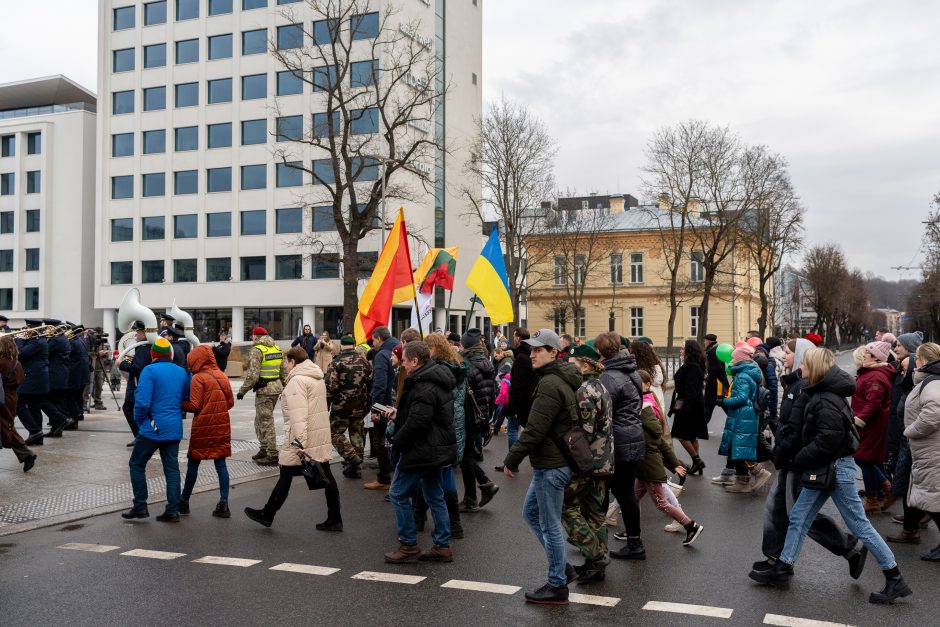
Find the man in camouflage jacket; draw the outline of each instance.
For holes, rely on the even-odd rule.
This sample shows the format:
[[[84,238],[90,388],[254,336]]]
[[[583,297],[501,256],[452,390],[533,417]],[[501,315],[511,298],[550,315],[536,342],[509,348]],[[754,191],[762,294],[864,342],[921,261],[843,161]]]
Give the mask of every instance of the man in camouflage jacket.
[[[259,451],[251,458],[260,465],[277,466],[279,458],[274,421],[274,410],[286,379],[286,372],[282,354],[264,327],[255,327],[252,331],[253,347],[249,349],[248,366],[244,376],[243,383],[236,396],[239,401],[250,391],[255,391],[255,428],[259,443]]]
[[[325,373],[328,400],[330,404],[330,416],[332,444],[344,459],[343,475],[357,479],[360,475],[359,469],[364,453],[364,417],[369,410],[369,399],[372,380],[372,366],[355,348],[355,339],[348,335],[340,338],[341,352],[333,358]],[[349,439],[345,434],[348,429]]]

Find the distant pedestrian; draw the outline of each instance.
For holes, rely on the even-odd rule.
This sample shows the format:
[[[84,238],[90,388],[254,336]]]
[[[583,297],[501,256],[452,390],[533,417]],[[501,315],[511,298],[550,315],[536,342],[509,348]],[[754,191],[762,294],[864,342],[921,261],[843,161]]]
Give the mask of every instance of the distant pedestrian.
[[[308,355],[308,359],[314,359],[314,349],[319,340],[313,333],[310,325],[305,324],[302,330],[302,334],[296,337],[291,344],[291,347],[299,346],[305,350]]]

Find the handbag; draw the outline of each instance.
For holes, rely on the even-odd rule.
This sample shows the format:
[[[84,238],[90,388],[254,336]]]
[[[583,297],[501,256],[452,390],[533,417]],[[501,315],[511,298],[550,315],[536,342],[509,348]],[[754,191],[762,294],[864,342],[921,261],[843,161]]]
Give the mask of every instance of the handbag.
[[[323,489],[330,485],[330,481],[320,462],[316,461],[304,452],[301,453],[301,473],[304,477],[310,490],[314,490]],[[301,442],[296,437],[292,444],[293,447],[303,449]]]
[[[801,478],[801,486],[805,488],[822,491],[831,491],[835,489],[836,485],[836,472],[834,466],[834,462],[830,462],[828,465],[803,471]]]
[[[573,472],[577,475],[586,475],[594,469],[594,453],[591,448],[588,435],[581,426],[576,426],[562,434],[560,445],[556,442]]]

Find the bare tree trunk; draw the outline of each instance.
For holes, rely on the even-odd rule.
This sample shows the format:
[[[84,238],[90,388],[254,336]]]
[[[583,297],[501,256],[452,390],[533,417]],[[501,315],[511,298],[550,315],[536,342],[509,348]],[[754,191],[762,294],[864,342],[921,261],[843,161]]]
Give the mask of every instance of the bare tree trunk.
[[[353,333],[355,321],[358,311],[358,275],[359,271],[358,240],[353,238],[348,238],[343,244],[343,324],[345,333]]]

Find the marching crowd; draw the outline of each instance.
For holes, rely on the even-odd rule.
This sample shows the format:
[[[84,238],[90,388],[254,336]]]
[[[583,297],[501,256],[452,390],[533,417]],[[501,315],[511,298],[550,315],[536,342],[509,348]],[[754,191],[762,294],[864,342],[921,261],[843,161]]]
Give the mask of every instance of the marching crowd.
[[[254,327],[243,384],[235,394],[223,372],[231,347],[224,336],[219,344],[191,347],[171,330],[151,344],[141,344],[120,367],[129,377],[124,411],[135,438],[129,464],[135,502],[124,518],[148,518],[145,467],[159,450],[167,482],[167,505],[157,520],[177,523],[187,513],[200,461],[212,460],[219,478],[220,499],[212,515],[229,518],[227,457],[231,455],[229,409],[253,391],[259,447],[254,462],[279,467],[279,477],[265,505],[244,510],[250,520],[271,527],[297,476],[326,495],[327,517],[317,530],[343,531],[339,489],[329,464],[334,448],[342,457],[342,477],[362,478],[368,438],[378,475],[363,487],[384,492],[395,513],[398,547],[384,555],[386,562],[453,561],[452,541],[464,537],[460,517],[486,506],[500,489],[481,466],[483,447],[505,426],[509,449],[497,471],[511,482],[528,457],[532,478],[521,510],[547,559],[547,583],[524,596],[531,603],[567,604],[570,584],[602,581],[612,559],[645,560],[638,505],[645,495],[670,521],[665,530],[684,533],[683,546],[691,546],[705,530],[678,502],[687,478],[705,473],[700,448],[716,405],[727,413],[719,450],[727,462],[711,482],[730,494],[750,494],[768,485],[760,560],[748,575],[761,584],[787,588],[806,536],[847,561],[850,577],[859,578],[870,552],[884,573],[885,587],[870,594],[871,603],[888,603],[912,594],[885,539],[876,532],[869,519],[901,501],[904,510],[893,518],[903,529],[887,542],[916,544],[931,519],[940,527],[940,385],[940,345],[924,342],[920,332],[895,337],[884,330],[855,353],[857,377],[840,369],[819,336],[761,339],[755,331],[733,347],[710,335],[683,343],[669,403],[663,395],[668,373],[648,338],[628,339],[610,332],[585,341],[544,328],[531,334],[523,327],[491,341],[478,330],[422,335],[408,328],[396,339],[385,326],[374,329],[368,343],[357,346],[353,337],[314,336],[309,326],[284,352],[263,327]],[[39,339],[0,337],[0,368],[4,384],[3,446],[13,448],[27,471],[36,460],[26,444],[42,442],[40,410],[49,413],[54,438],[73,422],[74,388],[67,388],[61,403],[54,391],[28,389],[21,378]],[[185,480],[181,483],[177,459],[186,412],[193,414]],[[282,446],[278,449],[273,412],[280,398],[284,418]],[[422,551],[417,540],[431,513],[433,546]],[[12,427],[12,406],[31,434],[24,444]],[[819,510],[831,498],[849,532]],[[585,561],[577,566],[566,561],[566,542],[577,548]],[[623,546],[608,547],[608,527],[617,527],[622,515],[624,531],[612,534]],[[922,559],[940,562],[940,545]],[[856,468],[862,472],[864,490],[856,490]],[[463,483],[463,498],[458,497],[457,470]],[[133,325],[142,340],[144,324]]]

